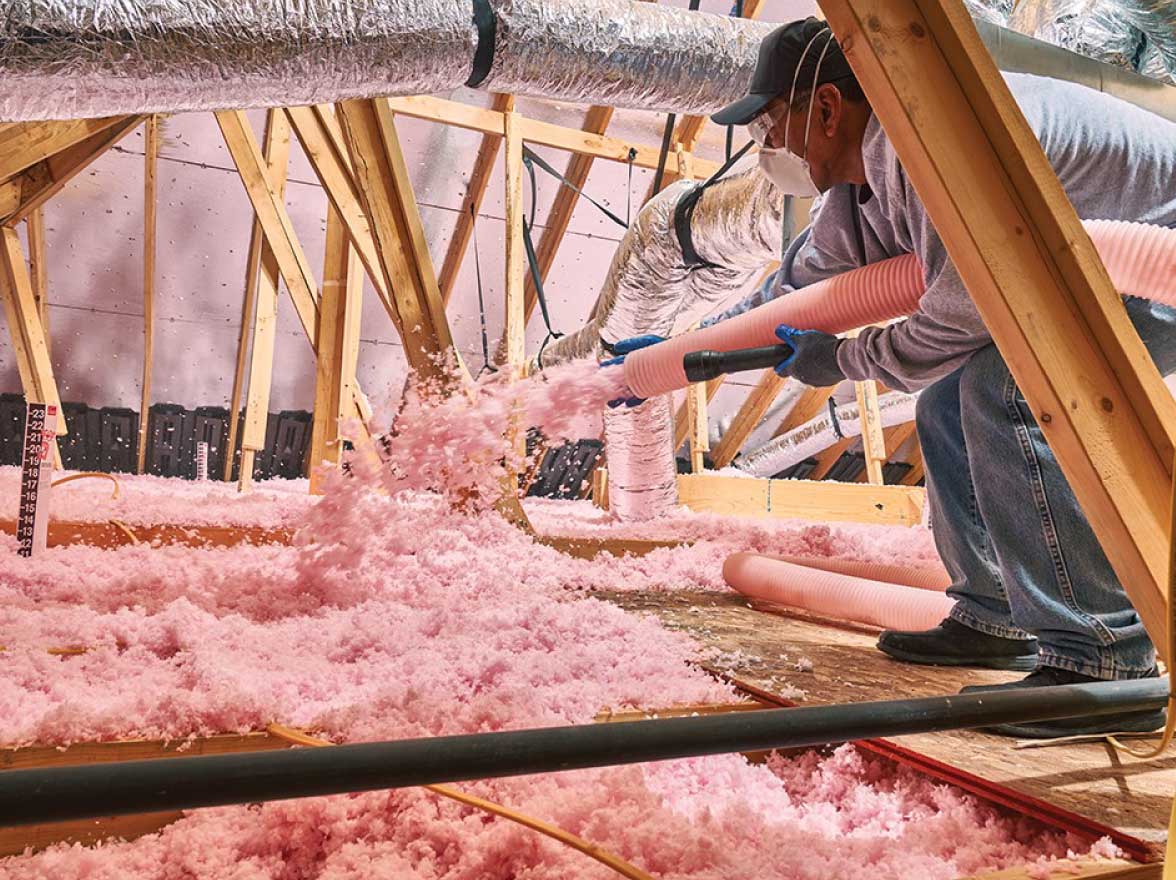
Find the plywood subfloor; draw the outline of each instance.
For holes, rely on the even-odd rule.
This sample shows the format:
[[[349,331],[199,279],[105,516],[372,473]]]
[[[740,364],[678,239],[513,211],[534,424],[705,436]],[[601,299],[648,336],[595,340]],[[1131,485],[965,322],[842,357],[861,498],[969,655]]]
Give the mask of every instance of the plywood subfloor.
[[[688,633],[700,643],[725,652],[719,665],[741,680],[802,703],[837,703],[950,694],[965,685],[1013,680],[1017,674],[920,666],[895,662],[875,649],[876,634],[751,609],[739,596],[706,592],[612,592],[599,595],[629,610],[654,614],[669,626]],[[1170,752],[1158,760],[1144,761],[1117,754],[1106,744],[1083,744],[1034,749],[1014,749],[1012,740],[971,731],[959,731],[898,737],[894,741],[923,754],[1151,842],[1163,841],[1176,782],[1176,754]],[[812,662],[812,672],[798,671],[797,664],[803,658]]]

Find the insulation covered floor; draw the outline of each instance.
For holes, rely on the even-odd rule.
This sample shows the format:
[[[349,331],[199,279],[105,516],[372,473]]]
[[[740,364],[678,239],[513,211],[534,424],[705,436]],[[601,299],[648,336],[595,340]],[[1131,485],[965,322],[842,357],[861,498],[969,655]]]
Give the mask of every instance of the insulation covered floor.
[[[9,538],[0,547],[0,741],[9,745],[192,735],[261,729],[275,721],[351,741],[591,722],[598,710],[732,700],[733,693],[690,663],[716,656],[657,622],[587,595],[587,590],[721,589],[721,558],[736,549],[881,559],[888,545],[906,556],[929,553],[926,535],[916,530],[752,523],[687,514],[659,527],[697,543],[636,558],[576,560],[538,544],[494,515],[459,515],[440,498],[409,491],[381,497],[360,480],[338,481],[326,498],[314,502],[275,485],[242,499],[225,487],[124,477],[120,502],[103,502],[109,484],[86,480],[56,490],[55,511],[62,518],[109,518],[108,503],[149,522],[172,517],[179,506],[223,523],[247,507],[250,521],[307,527],[316,539],[296,547],[56,549],[30,561],[19,558]],[[663,878],[825,878],[869,872],[878,878],[951,878],[1091,849],[1017,819],[1002,817],[957,791],[844,748],[824,758],[811,754],[752,765],[739,755],[466,784],[459,787],[561,826]],[[608,877],[609,870],[534,833],[416,789],[194,812],[155,835],[91,849],[65,846],[0,862],[2,878],[472,878]],[[586,502],[532,504],[530,509],[539,531],[614,532]],[[46,648],[84,645],[86,653],[59,657]]]

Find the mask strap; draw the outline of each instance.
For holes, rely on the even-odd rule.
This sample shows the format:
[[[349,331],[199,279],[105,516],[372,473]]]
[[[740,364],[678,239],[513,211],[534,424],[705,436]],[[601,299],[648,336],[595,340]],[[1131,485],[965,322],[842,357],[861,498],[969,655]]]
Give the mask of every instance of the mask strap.
[[[824,59],[834,39],[830,29],[828,39],[822,52],[818,59],[810,93],[810,100],[806,117],[804,141],[804,154],[803,158],[807,159],[807,149],[812,115],[815,103],[815,94],[819,78],[820,69]]]
[[[786,110],[786,121],[784,147],[787,151],[788,145],[792,107],[795,95],[795,91],[800,71],[809,51],[820,36],[828,30],[830,41],[832,37],[832,31],[826,28],[814,35],[804,49],[796,67],[790,89],[788,103]],[[806,126],[805,145],[805,151],[807,154],[807,128]],[[810,102],[810,114],[811,112],[811,100]],[[827,42],[826,51],[828,46]]]

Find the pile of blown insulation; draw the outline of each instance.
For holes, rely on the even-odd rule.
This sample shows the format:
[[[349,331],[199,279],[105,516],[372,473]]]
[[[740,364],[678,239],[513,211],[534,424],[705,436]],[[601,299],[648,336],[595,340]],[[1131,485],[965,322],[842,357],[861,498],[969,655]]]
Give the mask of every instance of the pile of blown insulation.
[[[58,515],[103,517],[102,503],[132,505],[142,521],[238,508],[258,522],[301,526],[298,545],[205,550],[139,546],[110,551],[74,546],[20,559],[10,538],[0,544],[0,743],[54,744],[133,737],[171,738],[260,729],[274,721],[342,742],[590,723],[599,710],[733,700],[732,692],[690,664],[699,654],[687,637],[589,596],[591,589],[721,588],[720,560],[733,549],[878,558],[890,539],[913,533],[875,528],[748,524],[684,515],[672,525],[677,537],[706,537],[690,549],[660,550],[643,559],[574,560],[538,544],[491,512],[456,511],[448,499],[376,474],[333,479],[326,497],[311,502],[274,486],[243,500],[212,486],[125,478],[120,502],[104,502],[102,481],[55,489]],[[1091,846],[992,812],[963,793],[844,748],[825,756],[777,757],[755,766],[736,755],[463,784],[457,787],[563,827],[666,880],[870,877],[937,880],[1077,854],[1113,855],[1106,840]],[[0,878],[279,880],[387,878],[458,880],[613,877],[611,870],[543,836],[418,789],[193,811],[156,835],[93,847],[63,846],[0,861]],[[532,507],[541,530],[559,523],[578,533],[607,532],[585,501]],[[905,558],[926,551],[904,536],[894,544]],[[84,645],[85,653],[55,656],[46,648]],[[0,484],[10,496],[11,473]]]

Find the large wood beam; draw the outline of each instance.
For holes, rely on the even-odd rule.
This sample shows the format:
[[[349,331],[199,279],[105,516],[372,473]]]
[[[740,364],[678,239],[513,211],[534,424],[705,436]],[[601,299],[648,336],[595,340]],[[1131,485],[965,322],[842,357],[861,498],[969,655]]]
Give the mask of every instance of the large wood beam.
[[[469,181],[438,278],[438,282],[444,303],[448,304],[470,242],[476,216],[481,207],[503,138],[491,133],[485,133],[475,158]],[[514,95],[495,93],[492,98],[491,109],[497,112],[508,113],[514,110]]]
[[[44,217],[44,210],[38,209],[29,214],[25,221],[29,254],[29,270],[34,297],[37,303],[42,326],[46,336],[46,344],[51,348],[49,332],[48,299],[48,279]]]
[[[879,408],[877,384],[873,381],[855,382],[855,394],[858,406],[864,457],[866,466],[865,471],[868,482],[878,485],[883,485],[882,469],[887,457],[887,445],[883,430]]]
[[[386,100],[354,100],[340,103],[338,113],[348,145],[357,188],[377,246],[377,252],[399,320],[406,359],[419,376],[448,384],[452,377],[447,360],[460,362],[456,353],[414,195],[389,105]]]
[[[89,137],[35,164],[0,184],[0,215],[3,225],[12,226],[26,218],[58,192],[74,177],[138,126],[145,118],[140,115],[121,118]]]
[[[821,5],[871,103],[1084,510],[1100,542],[1160,653],[1166,653],[1169,522],[1176,406],[1128,318],[1116,290],[1041,148],[959,0],[821,0]]]

